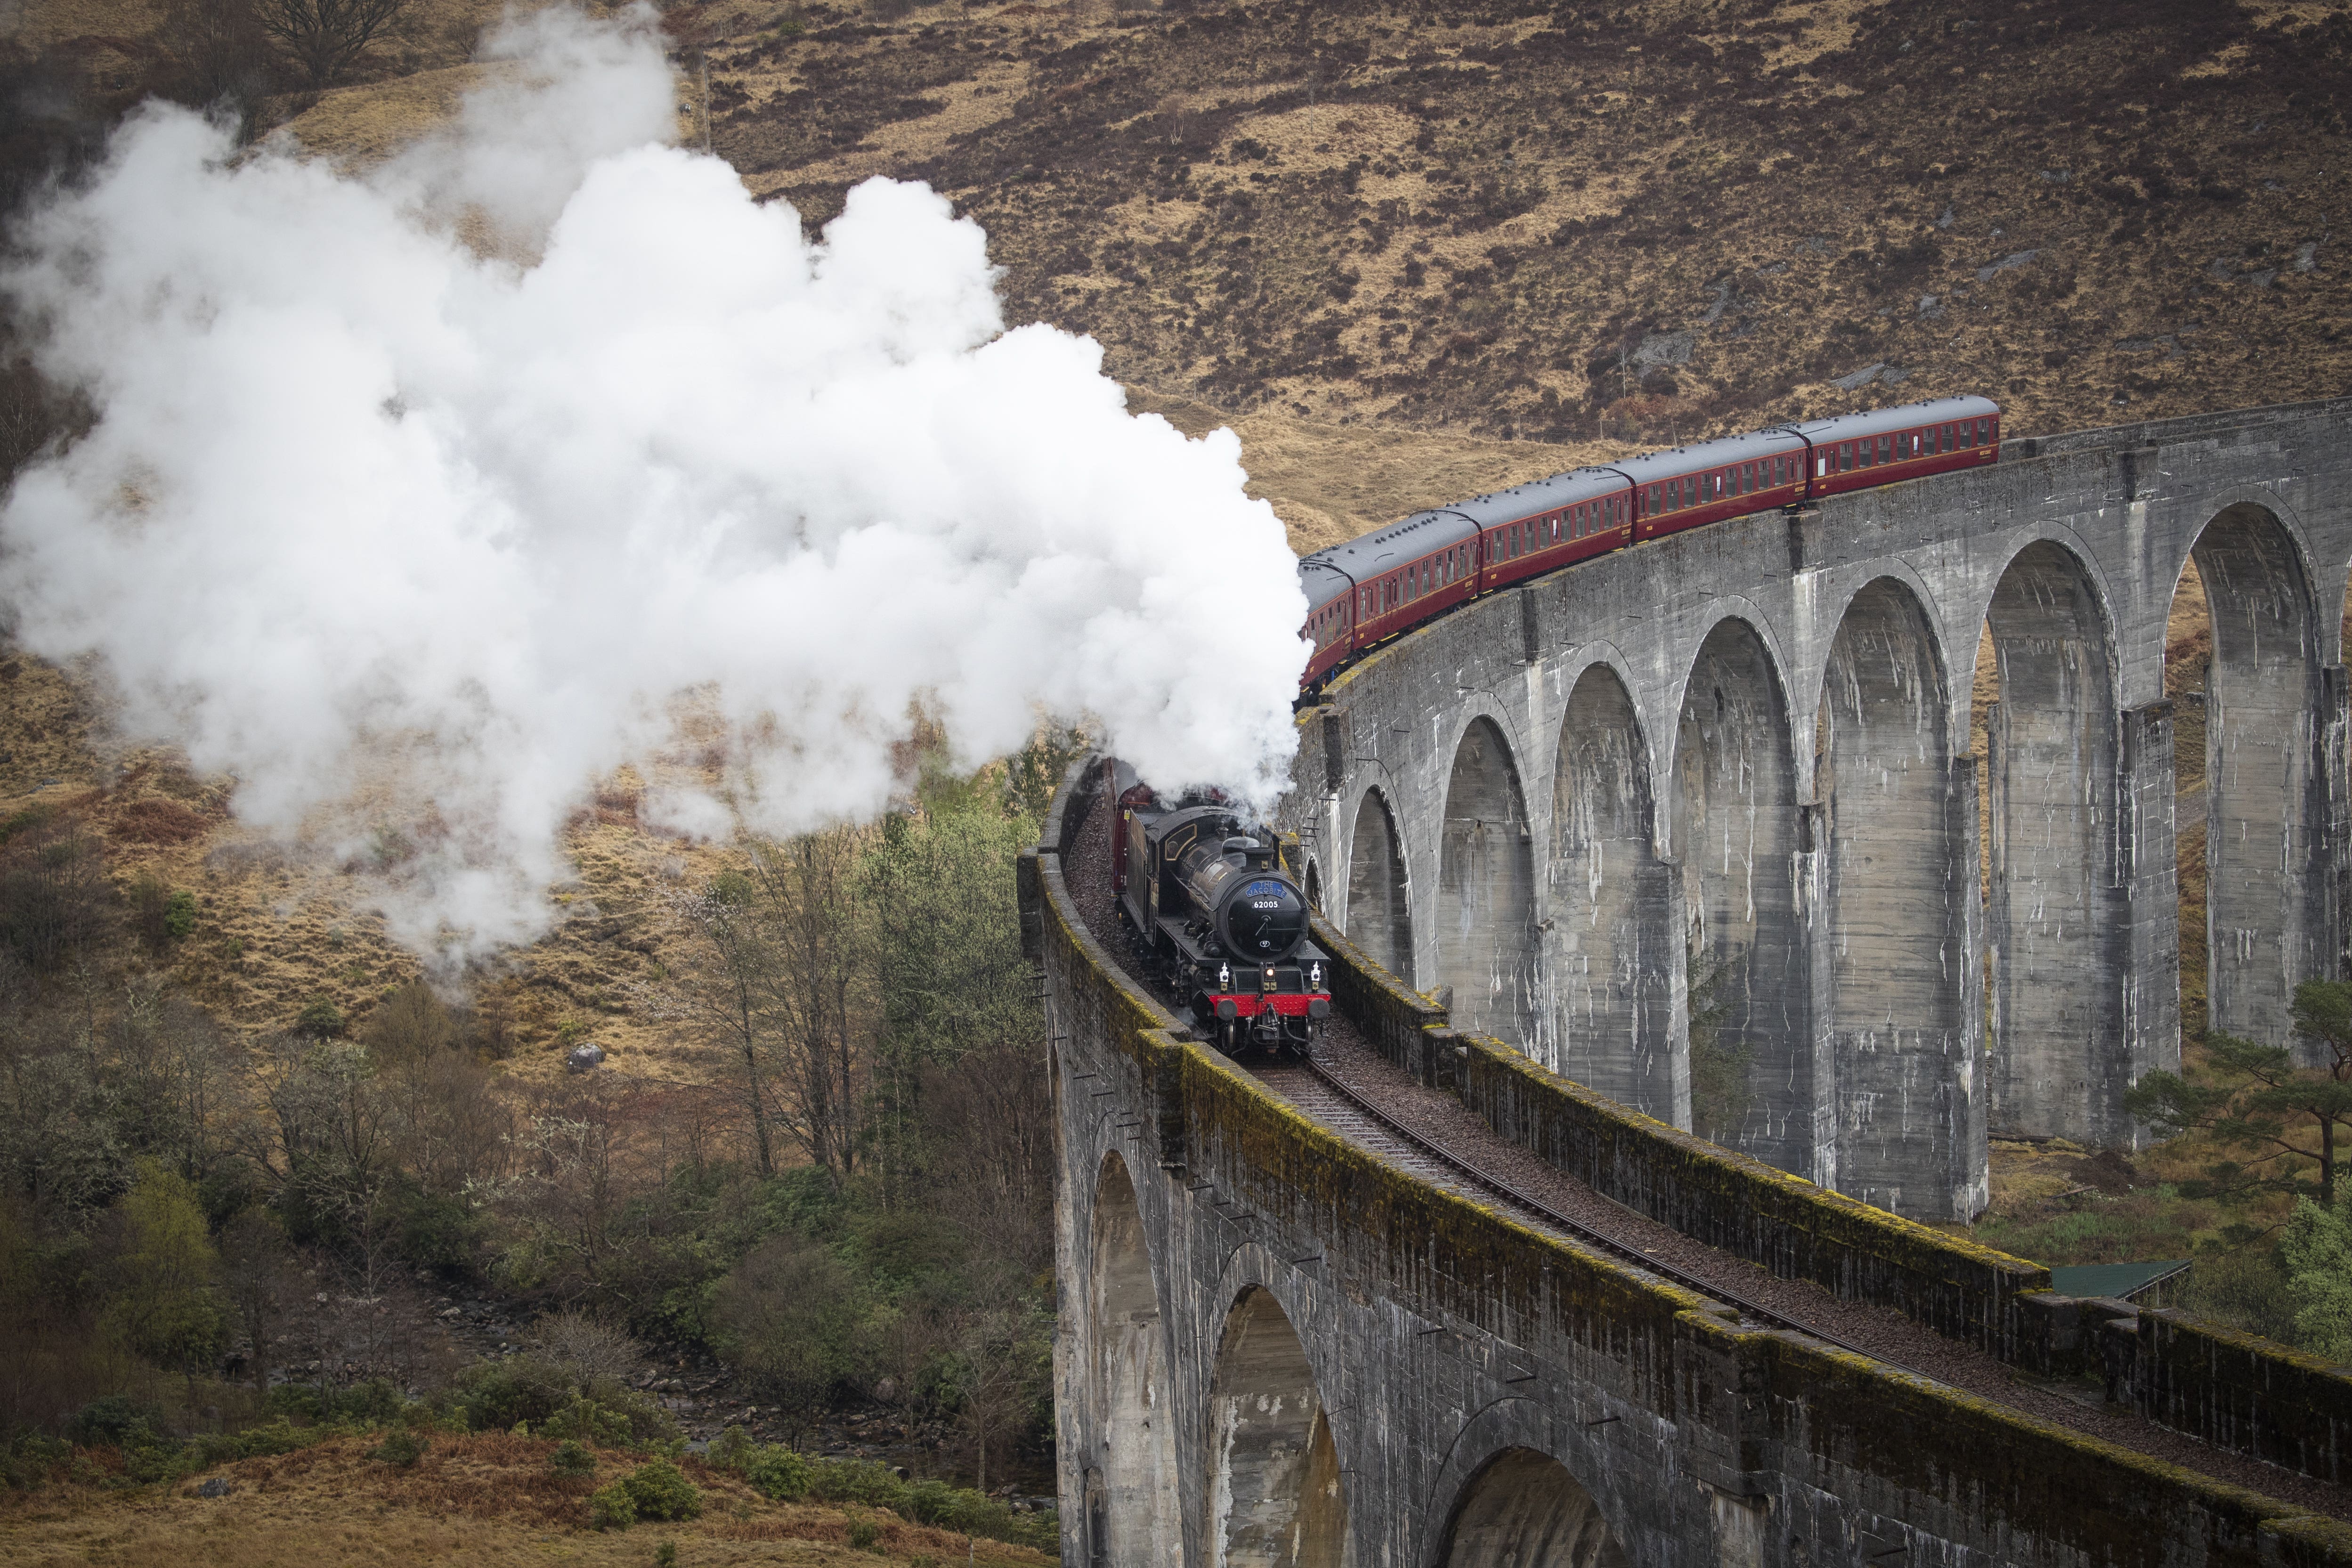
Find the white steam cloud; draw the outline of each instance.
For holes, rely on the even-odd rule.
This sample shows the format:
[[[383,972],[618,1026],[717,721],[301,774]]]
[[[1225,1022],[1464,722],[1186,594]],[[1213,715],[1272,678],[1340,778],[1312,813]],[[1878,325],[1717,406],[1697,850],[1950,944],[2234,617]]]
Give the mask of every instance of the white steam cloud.
[[[431,805],[387,908],[404,942],[470,951],[537,932],[563,825],[598,776],[674,746],[681,694],[725,728],[730,802],[680,790],[651,804],[673,826],[789,832],[880,809],[913,703],[939,715],[967,763],[1020,746],[1042,712],[1094,718],[1148,777],[1222,783],[1268,801],[1288,755],[1304,606],[1278,521],[1247,496],[1233,435],[1192,442],[1158,417],[1130,417],[1094,342],[1038,325],[1003,331],[981,230],[925,186],[869,180],[814,244],[786,205],[754,204],[726,163],[669,146],[673,96],[648,11],[607,25],[548,11],[493,41],[509,64],[446,132],[370,174],[348,174],[280,146],[238,156],[219,130],[184,111],[150,106],[125,126],[96,180],[30,215],[0,289],[42,329],[41,367],[85,392],[100,416],[86,437],[23,473],[0,510],[0,600],[24,644],[54,658],[96,650],[122,697],[126,734],[180,742],[201,769],[235,771],[243,819],[284,833],[387,791]]]

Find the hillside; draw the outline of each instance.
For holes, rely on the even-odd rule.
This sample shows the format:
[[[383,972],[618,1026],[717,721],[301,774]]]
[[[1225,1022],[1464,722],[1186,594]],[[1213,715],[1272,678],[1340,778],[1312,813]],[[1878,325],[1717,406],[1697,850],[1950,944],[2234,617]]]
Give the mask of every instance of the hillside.
[[[931,180],[991,231],[1012,314],[1095,333],[1121,379],[1234,408],[1552,439],[1628,434],[1651,441],[1874,402],[1972,390],[2004,397],[2021,433],[2338,393],[2351,366],[2339,213],[2352,19],[2341,4],[1873,5],[1851,0],[1412,8],[1370,3],[1097,9],[1093,5],[921,8],[896,22],[812,5],[800,36],[772,30],[783,8],[713,0],[671,12],[675,29],[712,37],[711,143],[752,182],[822,220],[848,182],[878,173]]]

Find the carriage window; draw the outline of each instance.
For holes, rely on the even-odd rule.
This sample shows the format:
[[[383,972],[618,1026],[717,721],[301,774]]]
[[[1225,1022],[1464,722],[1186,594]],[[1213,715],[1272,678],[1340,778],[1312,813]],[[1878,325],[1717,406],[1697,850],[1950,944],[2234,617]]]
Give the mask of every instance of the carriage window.
[[[1881,464],[1893,460],[1893,437],[1889,436],[1881,436],[1878,441],[1878,460]]]
[[[1838,464],[1840,472],[1848,472],[1853,470],[1854,464],[1853,444],[1850,442],[1841,444],[1838,449]]]
[[[1743,485],[1746,493],[1753,493],[1758,488],[1758,471],[1756,463],[1745,464],[1742,472]]]
[[[1991,425],[1990,418],[1980,418],[1975,422],[1979,444],[1988,443],[1990,437]]]

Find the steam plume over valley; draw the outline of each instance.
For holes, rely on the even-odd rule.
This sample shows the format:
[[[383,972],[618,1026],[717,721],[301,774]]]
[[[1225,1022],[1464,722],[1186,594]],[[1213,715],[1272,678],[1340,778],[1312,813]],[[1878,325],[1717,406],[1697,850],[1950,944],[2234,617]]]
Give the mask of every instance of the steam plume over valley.
[[[506,71],[443,132],[369,172],[339,171],[287,145],[238,155],[224,130],[175,108],[140,110],[95,178],[28,216],[5,292],[43,326],[41,368],[87,395],[95,424],[20,476],[0,515],[0,593],[18,639],[50,658],[96,652],[128,735],[180,742],[198,767],[236,773],[240,817],[287,835],[330,821],[350,847],[394,828],[393,931],[414,947],[463,952],[535,934],[564,820],[599,775],[635,763],[657,781],[646,815],[686,832],[792,831],[880,809],[918,709],[936,717],[967,763],[1018,747],[1044,713],[1091,717],[1149,775],[1269,792],[1287,754],[1303,609],[1280,523],[1243,489],[1239,443],[1225,431],[1194,442],[1156,416],[1130,417],[1094,342],[1043,325],[1003,331],[982,232],[925,186],[872,179],[814,243],[784,204],[756,205],[726,163],[670,146],[672,86],[648,12],[602,24],[557,11],[507,28],[490,46]],[[657,768],[687,712],[719,730],[716,772]],[[1219,562],[1214,595],[1189,568]]]

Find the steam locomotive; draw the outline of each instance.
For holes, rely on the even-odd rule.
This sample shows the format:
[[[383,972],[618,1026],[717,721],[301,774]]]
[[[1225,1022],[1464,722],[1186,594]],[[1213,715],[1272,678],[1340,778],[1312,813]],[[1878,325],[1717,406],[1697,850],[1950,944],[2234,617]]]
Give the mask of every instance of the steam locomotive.
[[[1300,636],[1313,647],[1300,688],[1309,693],[1363,653],[1477,596],[1610,551],[1769,508],[1798,506],[1828,495],[1993,463],[1999,457],[2000,409],[1989,399],[1968,395],[1784,426],[1571,471],[1455,504],[1420,511],[1381,530],[1302,558],[1298,568],[1310,611]]]
[[[1310,1055],[1329,1014],[1328,956],[1309,941],[1309,906],[1296,880],[1281,867],[1276,846],[1214,791],[1187,795],[1170,806],[1121,763],[1110,761],[1109,797],[1117,804],[1110,826],[1110,874],[1115,907],[1146,965],[1188,1015],[1191,1026],[1229,1054]]]

